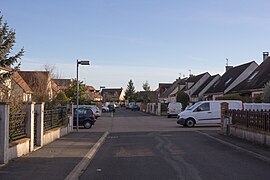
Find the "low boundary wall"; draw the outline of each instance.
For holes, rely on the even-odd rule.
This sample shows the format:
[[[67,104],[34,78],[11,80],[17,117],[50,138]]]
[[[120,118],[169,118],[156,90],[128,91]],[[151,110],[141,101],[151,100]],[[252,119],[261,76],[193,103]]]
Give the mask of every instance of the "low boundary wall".
[[[30,138],[24,138],[13,142],[9,144],[8,155],[8,160],[14,159],[15,158],[20,157],[27,154],[31,152],[29,146],[30,148]],[[43,136],[43,146],[48,144],[56,140],[57,139],[70,133],[73,132],[73,129],[70,125],[69,127],[55,128],[46,132],[45,133]]]
[[[256,143],[262,144],[270,147],[270,133],[261,131],[251,130],[247,128],[235,125],[231,125],[229,126],[230,130],[230,135],[241,138],[242,139],[250,141]]]

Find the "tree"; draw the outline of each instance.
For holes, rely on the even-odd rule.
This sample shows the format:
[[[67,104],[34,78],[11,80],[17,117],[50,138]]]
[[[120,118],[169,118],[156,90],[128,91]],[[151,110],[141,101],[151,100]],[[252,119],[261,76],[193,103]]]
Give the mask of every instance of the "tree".
[[[6,81],[5,80],[10,78],[12,76],[13,72],[17,71],[19,69],[20,63],[19,63],[12,68],[14,69],[11,69],[11,65],[12,66],[20,60],[24,53],[24,49],[22,47],[19,52],[12,56],[10,56],[10,53],[12,49],[13,51],[13,47],[16,41],[15,40],[15,34],[16,36],[15,30],[11,29],[9,29],[7,22],[4,22],[3,24],[3,16],[0,16],[0,66],[6,68],[10,69],[10,71],[6,72],[0,74],[0,84],[4,84],[2,83]]]
[[[54,79],[60,79],[61,77],[61,75],[60,74],[56,72],[56,66],[54,65],[48,64],[44,64],[42,67],[44,70],[49,72],[51,77]]]
[[[125,92],[125,99],[129,101],[130,102],[137,100],[135,98],[135,88],[133,83],[132,80],[130,80],[127,85],[127,88]]]
[[[189,95],[184,92],[185,91],[182,91],[178,92],[176,99],[176,101],[181,103],[184,110],[186,108],[190,100]]]
[[[263,90],[264,94],[263,95],[263,99],[262,97],[263,101],[263,102],[268,103],[270,103],[270,81],[267,83],[266,84]]]
[[[65,90],[65,93],[67,97],[68,97],[70,102],[76,104],[76,100],[77,82],[75,79],[73,79],[69,88]],[[79,90],[78,94],[79,104],[82,104],[82,102],[85,102],[85,98],[84,96],[87,90],[85,86],[83,85],[83,81],[79,81]]]
[[[142,88],[143,86],[144,91],[150,91],[150,86],[147,80],[144,84],[143,82]]]

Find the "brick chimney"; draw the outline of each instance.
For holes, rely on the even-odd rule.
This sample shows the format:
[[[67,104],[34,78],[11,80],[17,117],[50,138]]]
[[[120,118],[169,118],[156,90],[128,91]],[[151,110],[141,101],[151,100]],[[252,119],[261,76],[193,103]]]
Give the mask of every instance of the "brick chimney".
[[[263,52],[263,61],[267,59],[269,56],[269,52]]]

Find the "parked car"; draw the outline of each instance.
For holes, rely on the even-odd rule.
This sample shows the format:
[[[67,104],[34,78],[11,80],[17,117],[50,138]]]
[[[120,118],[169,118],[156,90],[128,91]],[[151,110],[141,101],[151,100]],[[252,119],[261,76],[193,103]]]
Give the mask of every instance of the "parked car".
[[[187,109],[178,114],[177,119],[177,123],[188,127],[192,127],[196,124],[200,124],[204,125],[211,124],[220,124],[221,122],[221,103],[226,101],[229,105],[229,109],[243,110],[243,104],[241,101],[227,100],[221,100],[219,101],[203,101],[196,103]]]
[[[83,126],[87,129],[91,128],[92,126],[93,125],[94,125],[96,121],[95,119],[96,119],[94,114],[92,108],[88,107],[80,107],[79,109],[78,107],[78,112],[76,108],[74,108],[73,119],[73,126],[77,126],[77,112],[79,116],[78,122],[79,120],[79,126]]]
[[[106,106],[102,106],[102,112],[109,112],[109,108]]]
[[[138,110],[139,112],[140,108],[137,104],[134,104],[131,108],[132,111],[134,111]]]
[[[167,117],[169,118],[173,116],[177,117],[176,116],[182,111],[182,104],[178,102],[172,102],[174,103],[170,103],[168,104],[167,113]]]
[[[89,107],[92,109],[96,119],[99,119],[97,118],[101,117],[101,113],[99,108],[96,106],[94,105]]]
[[[110,112],[115,112],[115,105],[114,104],[110,104],[108,105],[109,111]]]

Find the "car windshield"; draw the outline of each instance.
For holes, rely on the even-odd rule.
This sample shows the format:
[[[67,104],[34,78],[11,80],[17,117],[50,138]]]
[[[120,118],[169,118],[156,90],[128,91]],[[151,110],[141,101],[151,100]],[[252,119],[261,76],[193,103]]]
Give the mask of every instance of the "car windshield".
[[[192,110],[197,106],[200,104],[201,104],[201,102],[197,102],[199,103],[196,103],[187,108],[186,110]]]

